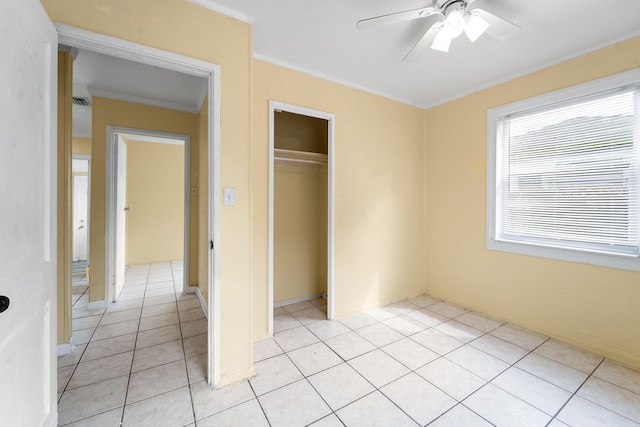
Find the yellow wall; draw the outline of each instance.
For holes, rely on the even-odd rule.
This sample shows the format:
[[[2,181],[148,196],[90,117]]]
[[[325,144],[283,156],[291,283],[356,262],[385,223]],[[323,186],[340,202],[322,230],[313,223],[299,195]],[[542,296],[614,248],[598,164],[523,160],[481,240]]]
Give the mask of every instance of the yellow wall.
[[[71,234],[71,225],[72,197],[71,188],[72,116],[72,103],[73,59],[68,52],[58,51],[58,128],[57,173],[57,267],[57,344],[69,343],[72,331],[71,298],[72,277],[71,268],[71,253],[72,249]]]
[[[274,100],[336,114],[335,142],[335,307],[337,317],[343,317],[364,309],[419,294],[425,289],[424,251],[423,172],[423,111],[412,107],[258,60],[253,60],[253,134],[251,155],[252,191],[252,240],[254,335],[256,341],[267,336],[267,327],[268,167],[268,100]]]
[[[126,139],[127,153],[126,204],[129,208],[126,220],[126,243],[125,256],[127,265],[168,261],[182,259],[184,252],[184,145],[148,142]]]
[[[61,23],[221,65],[221,174],[220,187],[236,187],[236,206],[221,209],[221,233],[220,298],[224,303],[221,314],[221,383],[225,384],[252,374],[252,344],[251,279],[249,206],[249,179],[251,68],[251,29],[249,25],[182,0],[41,0],[52,21]],[[97,259],[104,259],[104,186],[105,164],[96,153],[104,151],[104,133],[98,132],[94,121],[93,128],[91,250],[92,263],[91,278],[104,276],[93,269]],[[92,300],[99,299],[103,291],[96,289]]]
[[[640,273],[492,251],[485,249],[486,129],[486,115],[487,109],[638,67],[640,63],[640,37],[569,61],[426,111],[424,115],[426,131],[426,174],[428,209],[426,237],[428,289],[432,295],[475,309],[640,367]]]
[[[275,168],[274,177],[275,182],[274,189],[274,303],[302,297],[318,295],[326,291],[327,253],[327,170],[295,167]]]
[[[82,137],[72,137],[72,150],[73,154],[91,155],[91,139]]]
[[[104,299],[104,285],[105,223],[106,155],[106,127],[109,125],[155,131],[188,135],[192,141],[196,140],[197,115],[178,111],[126,102],[94,97],[93,101],[92,122],[92,160],[91,165],[90,240],[91,267],[90,282],[90,301]],[[191,231],[192,236],[196,236],[195,223]],[[192,159],[197,165],[197,159]],[[191,260],[196,263],[196,258]]]
[[[417,294],[424,290],[426,279],[431,293],[640,366],[640,313],[632,307],[640,299],[639,274],[616,270],[487,251],[484,242],[485,209],[486,109],[632,68],[640,62],[640,40],[629,41],[424,112],[414,108],[251,58],[251,26],[180,0],[41,0],[52,20],[222,65],[220,187],[236,188],[236,206],[221,208],[221,385],[252,374],[252,340],[266,337],[267,313],[268,100],[272,99],[336,114],[335,193],[335,312],[338,318],[374,306]],[[92,300],[101,299],[104,268],[96,272],[93,264],[104,258],[104,121],[94,119],[92,173],[92,282]],[[199,207],[199,225],[205,224],[207,150],[199,154]],[[204,229],[199,234],[199,260],[208,259],[208,237]],[[198,263],[200,286],[207,281],[206,263]],[[199,135],[205,131],[200,120]]]

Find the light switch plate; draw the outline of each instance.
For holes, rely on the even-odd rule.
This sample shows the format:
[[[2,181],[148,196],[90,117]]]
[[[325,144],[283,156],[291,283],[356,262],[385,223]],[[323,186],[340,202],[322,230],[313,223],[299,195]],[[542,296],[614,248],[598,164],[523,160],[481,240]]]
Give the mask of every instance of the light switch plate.
[[[223,202],[224,206],[235,206],[235,188],[224,188],[223,195]]]

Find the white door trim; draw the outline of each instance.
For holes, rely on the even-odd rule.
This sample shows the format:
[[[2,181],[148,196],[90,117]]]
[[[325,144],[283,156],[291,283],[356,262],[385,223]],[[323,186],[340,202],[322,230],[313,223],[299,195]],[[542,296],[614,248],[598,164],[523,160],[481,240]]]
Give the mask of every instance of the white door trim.
[[[190,177],[190,137],[186,135],[139,129],[114,126],[107,126],[107,143],[106,182],[107,186],[106,199],[106,247],[105,258],[110,262],[105,264],[105,294],[107,303],[114,301],[116,297],[113,292],[112,279],[115,274],[114,260],[116,236],[116,213],[117,158],[117,146],[115,136],[119,134],[128,134],[180,140],[184,141],[184,199],[183,260],[185,268],[183,268],[183,293],[193,293],[189,286],[189,267],[190,254],[189,250],[190,244]]]
[[[268,196],[268,315],[268,334],[273,335],[273,311],[274,303],[273,299],[274,285],[274,166],[274,120],[276,111],[284,111],[292,113],[327,120],[328,122],[328,172],[327,235],[327,319],[334,320],[334,288],[334,185],[335,115],[333,114],[271,100],[269,100],[269,173],[268,181],[269,185]]]
[[[220,321],[220,219],[220,159],[220,92],[221,84],[220,77],[221,69],[220,65],[161,50],[58,23],[56,27],[58,31],[59,43],[100,53],[201,77],[208,78],[208,179],[209,185],[208,228],[205,232],[214,246],[207,258],[208,281],[207,285],[208,293],[208,350],[209,358],[207,379],[210,385],[217,385],[220,380]]]

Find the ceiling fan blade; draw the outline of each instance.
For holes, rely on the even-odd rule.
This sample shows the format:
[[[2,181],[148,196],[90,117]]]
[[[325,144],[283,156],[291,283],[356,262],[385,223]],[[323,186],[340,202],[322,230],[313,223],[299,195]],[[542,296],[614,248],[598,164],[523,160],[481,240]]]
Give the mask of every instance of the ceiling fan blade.
[[[437,14],[441,14],[441,10],[433,7],[426,7],[422,8],[404,11],[361,20],[357,24],[357,29],[362,30],[385,25],[423,18]]]
[[[485,10],[478,8],[476,8],[468,12],[481,18],[489,24],[489,26],[486,30],[486,33],[499,40],[503,41],[515,35],[521,28],[517,25],[507,20]]]
[[[420,39],[416,43],[413,47],[408,53],[402,61],[407,62],[414,60],[423,49],[427,46],[431,45],[434,39],[440,30],[443,26],[443,21],[439,21],[428,28]]]

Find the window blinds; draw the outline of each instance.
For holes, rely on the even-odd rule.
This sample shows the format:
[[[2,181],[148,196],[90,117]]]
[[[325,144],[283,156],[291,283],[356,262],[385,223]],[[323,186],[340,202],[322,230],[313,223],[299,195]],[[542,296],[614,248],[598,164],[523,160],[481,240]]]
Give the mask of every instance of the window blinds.
[[[618,254],[638,255],[640,244],[639,136],[640,132],[638,107],[640,96],[639,87],[629,87],[541,110],[531,111],[503,117],[501,123],[502,142],[501,215],[500,239]]]

